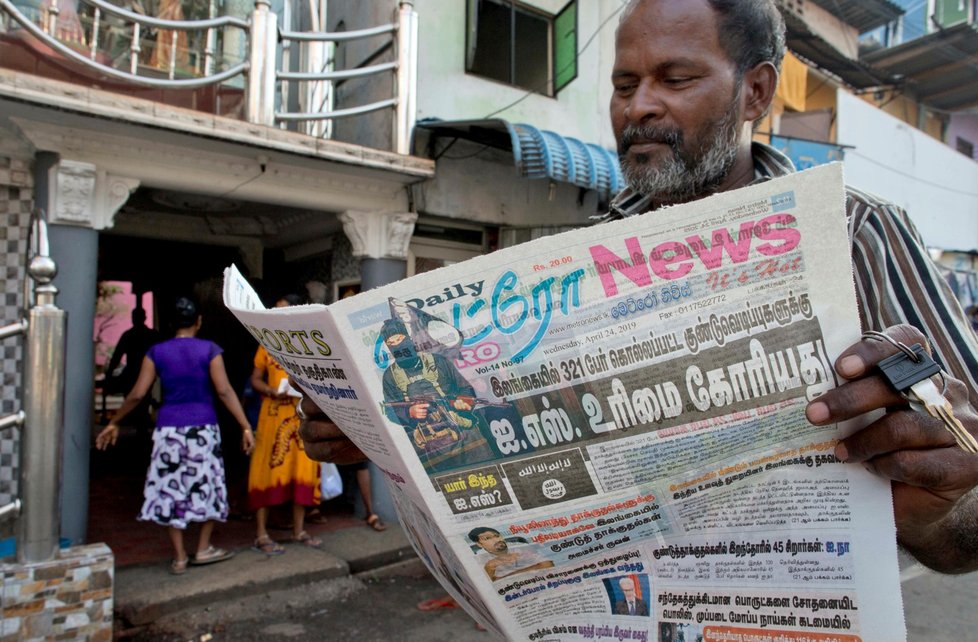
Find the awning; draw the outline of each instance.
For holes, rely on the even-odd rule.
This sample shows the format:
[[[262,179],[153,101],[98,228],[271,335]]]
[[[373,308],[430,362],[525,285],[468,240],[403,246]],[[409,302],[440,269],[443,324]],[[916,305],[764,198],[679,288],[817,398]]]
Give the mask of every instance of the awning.
[[[788,11],[784,11],[787,46],[792,52],[823,70],[833,74],[855,89],[863,89],[894,84],[892,78],[881,70],[875,69],[864,61],[856,60],[848,57],[810,28],[802,18]]]
[[[889,0],[812,0],[812,2],[858,30],[860,34],[895,21],[904,13],[904,8]]]
[[[911,82],[915,97],[926,104],[941,109],[952,111],[978,106],[978,27],[974,24],[963,23],[909,41],[895,47],[880,49],[863,55],[863,60],[888,74],[901,76]]]
[[[417,122],[416,127],[431,130],[436,137],[461,138],[512,152],[517,170],[520,176],[531,179],[542,179],[547,178],[576,185],[597,191],[602,201],[607,201],[623,187],[624,183],[616,154],[597,145],[525,124],[511,123],[502,119],[492,119],[469,121],[445,121],[430,119]]]

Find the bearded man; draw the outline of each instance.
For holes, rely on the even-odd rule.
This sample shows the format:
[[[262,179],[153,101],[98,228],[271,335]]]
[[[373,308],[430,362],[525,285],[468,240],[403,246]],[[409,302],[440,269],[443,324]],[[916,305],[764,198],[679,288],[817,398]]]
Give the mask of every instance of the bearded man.
[[[941,421],[911,409],[906,399],[885,382],[874,365],[899,350],[893,343],[929,345],[948,375],[934,381],[951,404],[955,416],[972,435],[978,433],[978,384],[978,343],[952,293],[937,272],[907,214],[886,201],[849,188],[846,203],[852,259],[862,328],[887,334],[892,342],[863,340],[842,352],[834,367],[847,382],[810,403],[806,412],[810,422],[820,426],[882,410],[880,418],[838,444],[835,455],[841,460],[861,465],[892,482],[898,541],[922,563],[941,572],[965,572],[978,569],[978,456],[963,451]],[[633,0],[624,10],[616,35],[611,119],[628,188],[616,198],[604,221],[652,212],[661,206],[687,202],[795,171],[787,158],[772,148],[752,141],[753,127],[771,108],[784,51],[784,23],[773,0]],[[310,455],[327,459],[363,456],[333,424],[313,418],[301,429]],[[308,414],[317,409],[306,399],[302,405]]]

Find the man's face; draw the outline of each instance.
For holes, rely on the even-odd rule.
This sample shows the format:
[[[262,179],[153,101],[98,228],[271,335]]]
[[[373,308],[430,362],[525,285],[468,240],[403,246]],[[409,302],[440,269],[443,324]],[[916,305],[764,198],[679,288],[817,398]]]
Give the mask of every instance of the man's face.
[[[624,580],[619,583],[626,601],[630,602],[634,601],[636,596],[636,592],[632,581],[628,580]]]
[[[502,554],[507,552],[508,546],[505,540],[499,533],[488,531],[481,533],[478,537],[478,545],[488,552],[496,554]]]
[[[611,104],[611,118],[625,179],[631,187],[662,202],[685,202],[711,193],[721,186],[735,163],[744,125],[740,94],[741,80],[734,63],[721,46],[718,29],[718,16],[705,0],[645,0],[629,8],[616,34],[616,58],[612,77],[614,88]]]

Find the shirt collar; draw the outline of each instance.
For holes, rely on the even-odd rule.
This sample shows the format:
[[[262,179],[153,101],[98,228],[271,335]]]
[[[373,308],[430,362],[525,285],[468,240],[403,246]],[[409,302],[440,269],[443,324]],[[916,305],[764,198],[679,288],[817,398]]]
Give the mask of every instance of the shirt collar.
[[[774,178],[787,175],[794,172],[795,168],[791,160],[784,154],[778,150],[766,144],[754,141],[751,148],[754,166],[754,179],[750,184],[756,184]],[[598,222],[622,219],[654,209],[652,198],[644,195],[627,186],[613,200],[609,207],[609,211],[591,218]]]

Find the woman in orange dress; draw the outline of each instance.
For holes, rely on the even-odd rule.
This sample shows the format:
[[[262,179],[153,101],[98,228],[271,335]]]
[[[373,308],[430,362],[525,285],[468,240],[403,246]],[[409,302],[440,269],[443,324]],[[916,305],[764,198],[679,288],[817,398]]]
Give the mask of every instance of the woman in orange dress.
[[[317,548],[323,543],[304,530],[306,506],[318,506],[320,499],[319,464],[308,457],[298,433],[299,419],[294,410],[300,398],[288,395],[288,375],[263,347],[259,347],[255,357],[251,381],[254,390],[263,396],[257,429],[255,448],[251,459],[248,480],[248,504],[256,513],[257,536],[253,548],[267,555],[283,554],[284,549],[267,534],[269,507],[289,502],[293,504],[293,541]],[[299,302],[297,295],[288,295],[277,302],[275,307],[285,307]]]

